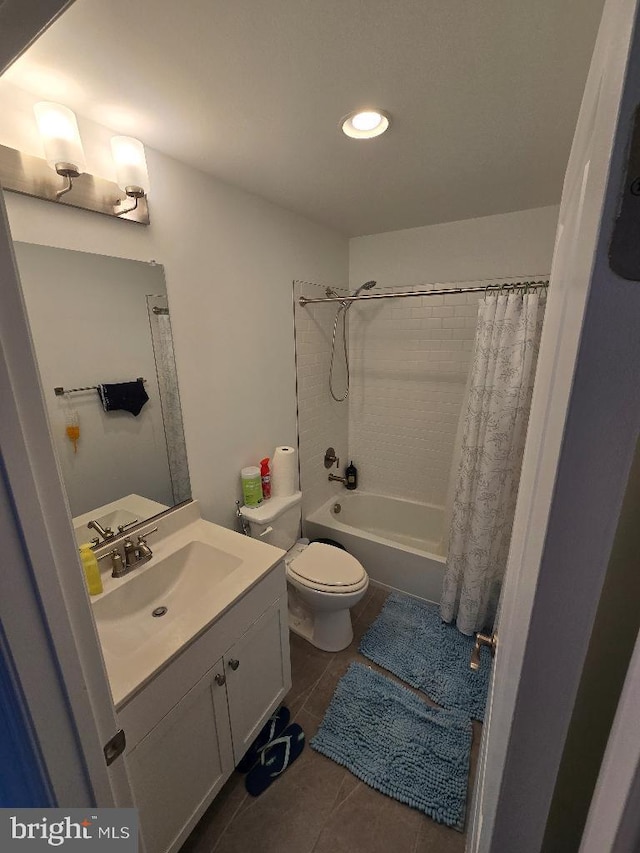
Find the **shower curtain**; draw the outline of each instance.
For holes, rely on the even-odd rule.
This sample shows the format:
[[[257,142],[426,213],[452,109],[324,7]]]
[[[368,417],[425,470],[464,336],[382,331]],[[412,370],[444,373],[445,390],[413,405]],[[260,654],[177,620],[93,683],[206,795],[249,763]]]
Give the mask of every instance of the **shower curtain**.
[[[456,623],[462,633],[470,635],[492,625],[495,615],[508,554],[546,298],[544,289],[531,292],[492,292],[480,300],[472,366],[466,403],[463,408],[462,443],[452,507],[447,564],[440,607],[443,620]]]

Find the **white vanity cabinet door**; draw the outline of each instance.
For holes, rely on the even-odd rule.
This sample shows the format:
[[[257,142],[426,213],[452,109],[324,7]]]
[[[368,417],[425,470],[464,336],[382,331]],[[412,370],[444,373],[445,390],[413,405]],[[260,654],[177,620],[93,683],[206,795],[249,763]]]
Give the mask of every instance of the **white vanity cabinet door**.
[[[203,811],[230,775],[234,766],[222,661],[221,659],[140,742],[128,756],[128,766],[147,853],[166,853],[177,850]]]
[[[237,765],[270,715],[282,700],[291,687],[291,680],[287,604],[281,598],[271,606],[232,647],[224,656],[227,693],[235,760]]]

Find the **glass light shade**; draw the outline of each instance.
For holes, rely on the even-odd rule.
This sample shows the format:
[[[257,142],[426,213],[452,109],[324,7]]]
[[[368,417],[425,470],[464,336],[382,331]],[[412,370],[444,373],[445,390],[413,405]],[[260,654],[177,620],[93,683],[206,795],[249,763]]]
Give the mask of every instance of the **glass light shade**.
[[[87,168],[75,114],[68,108],[52,102],[40,102],[34,105],[34,110],[39,131],[43,141],[45,157],[51,168],[55,169],[58,163],[72,164],[80,174]]]
[[[352,124],[357,130],[368,131],[375,129],[381,123],[382,117],[379,112],[370,111],[367,111],[356,114],[352,119]]]
[[[343,119],[341,124],[343,132],[349,137],[359,139],[366,139],[375,137],[380,135],[386,131],[390,124],[390,118],[386,113],[380,110],[364,110],[354,112],[350,114]]]
[[[148,194],[149,188],[149,181],[144,146],[140,141],[134,138],[123,136],[114,136],[111,140],[112,153],[116,169],[117,181],[119,187],[126,192],[128,187],[138,188]]]

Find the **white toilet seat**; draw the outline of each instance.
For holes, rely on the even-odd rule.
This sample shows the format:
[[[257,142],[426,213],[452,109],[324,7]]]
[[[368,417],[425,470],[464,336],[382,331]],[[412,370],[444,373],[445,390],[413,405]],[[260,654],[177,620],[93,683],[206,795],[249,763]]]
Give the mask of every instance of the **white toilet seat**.
[[[344,551],[333,546],[322,543],[312,543],[293,559],[287,562],[287,573],[291,581],[306,588],[337,595],[357,592],[368,585],[368,577],[366,571],[356,558]]]

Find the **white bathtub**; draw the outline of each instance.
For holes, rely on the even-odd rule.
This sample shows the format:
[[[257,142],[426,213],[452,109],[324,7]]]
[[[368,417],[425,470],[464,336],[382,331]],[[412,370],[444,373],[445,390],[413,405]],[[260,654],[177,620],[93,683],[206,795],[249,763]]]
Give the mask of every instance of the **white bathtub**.
[[[323,537],[333,539],[341,544],[361,562],[372,580],[386,586],[436,603],[440,602],[446,559],[444,554],[443,535],[444,508],[436,506],[360,492],[345,491],[308,516],[303,523],[304,535],[312,539]]]

